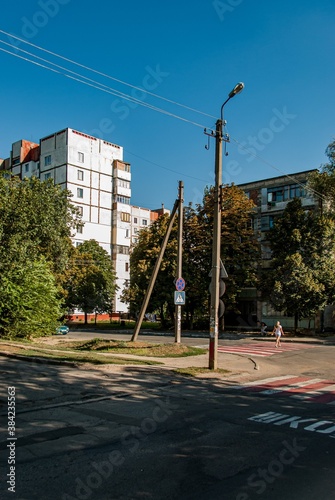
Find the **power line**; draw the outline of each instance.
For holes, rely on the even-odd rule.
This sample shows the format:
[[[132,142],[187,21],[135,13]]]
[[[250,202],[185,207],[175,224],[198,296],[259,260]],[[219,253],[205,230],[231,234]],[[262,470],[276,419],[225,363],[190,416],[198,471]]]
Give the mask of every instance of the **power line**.
[[[183,172],[184,173],[181,173],[177,171],[161,165],[152,161],[142,157],[125,149],[124,148],[124,152],[125,152],[146,162],[160,168],[168,171],[182,176],[182,177],[186,177],[203,182],[209,182],[205,180],[204,179],[198,178],[194,176],[188,175]]]
[[[66,68],[34,54],[21,48],[17,48],[18,51],[22,52],[31,56],[37,59],[52,65],[62,70],[68,71],[68,72],[85,79],[98,85],[102,87],[110,90],[114,92],[121,97],[130,98],[135,102],[140,100],[132,96],[128,96],[127,94],[122,93],[122,92],[107,86],[85,76]],[[4,41],[0,40],[0,44],[1,43],[8,46],[12,48],[12,45]],[[13,53],[8,51],[6,52],[12,55],[16,55]],[[28,58],[24,60],[30,61]],[[44,66],[47,70],[49,68]],[[141,102],[136,102],[139,104]]]
[[[79,82],[83,84],[94,88],[103,92],[117,96],[129,101],[134,102],[149,109],[159,112],[163,114],[180,120],[189,123],[198,127],[205,128],[203,124],[198,123],[157,107],[128,95],[124,94],[120,95],[120,91],[115,90],[108,87],[103,89],[98,82],[97,86],[93,84],[59,71],[50,67],[14,53],[0,47],[0,51],[2,51],[43,68],[59,74],[68,78]],[[87,77],[82,76],[83,79]]]
[[[285,173],[275,166],[263,158],[252,151],[248,149],[244,146],[236,139],[232,139],[237,145],[238,143],[239,147],[255,158],[269,166],[273,169],[280,173],[284,176],[291,180],[292,180],[298,185],[304,189],[311,192],[314,196],[323,200],[326,200],[326,197],[321,193],[320,193],[312,188],[308,187],[304,184],[300,182],[295,178],[289,174]]]
[[[61,75],[78,82],[104,92],[160,113],[194,125],[198,127],[205,128],[205,126],[196,122],[192,121],[129,95],[83,75],[23,49],[15,46],[15,49],[57,68],[55,69],[49,66],[12,52],[0,47],[1,51],[35,65]],[[0,29],[0,32],[19,41],[84,69],[132,88],[136,90],[145,91],[145,93],[154,97],[197,113],[213,118],[216,118],[211,115],[143,89],[106,74],[41,47]],[[232,140],[242,149],[252,156],[256,158],[309,191],[315,196],[321,199],[326,199],[324,195],[298,181],[295,178],[284,172],[260,156],[249,150],[235,139]],[[129,152],[128,153],[158,167],[174,173],[179,174],[178,172],[141,157],[133,153]],[[202,179],[182,173],[183,177],[191,178],[203,182],[208,182]],[[8,46],[13,47],[10,43],[0,40],[0,42]],[[63,72],[64,71],[71,73],[71,75]]]
[[[65,57],[36,45],[21,38],[6,32],[0,29],[0,33],[2,33],[8,36],[18,40],[23,43],[27,44],[31,46],[68,62],[82,68],[122,84],[123,85],[133,88],[133,89],[143,91],[144,89],[133,85],[121,80],[99,71]],[[196,109],[169,99],[162,96],[146,90],[145,91],[147,94],[170,103],[200,114],[213,118],[216,118],[211,115]],[[19,47],[14,47],[17,49]]]

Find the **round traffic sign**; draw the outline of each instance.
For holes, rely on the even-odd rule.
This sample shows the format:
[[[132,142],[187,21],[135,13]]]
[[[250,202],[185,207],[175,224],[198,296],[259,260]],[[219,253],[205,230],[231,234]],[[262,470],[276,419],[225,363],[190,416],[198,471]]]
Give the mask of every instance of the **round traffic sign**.
[[[185,288],[185,280],[182,278],[178,278],[176,281],[176,290],[179,291],[183,291]]]

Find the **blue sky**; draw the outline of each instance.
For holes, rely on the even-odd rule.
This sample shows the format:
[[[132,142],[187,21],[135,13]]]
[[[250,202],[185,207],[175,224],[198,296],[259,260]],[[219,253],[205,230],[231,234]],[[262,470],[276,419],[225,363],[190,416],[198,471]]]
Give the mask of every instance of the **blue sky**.
[[[214,141],[207,151],[204,127],[213,128],[227,95],[237,82],[243,81],[246,89],[225,105],[224,114],[231,140],[227,147],[228,155],[223,158],[223,182],[238,184],[317,168],[326,161],[325,148],[335,137],[334,107],[335,69],[334,60],[335,46],[335,2],[331,0],[247,0],[139,1],[67,0],[17,0],[2,4],[0,29],[48,51],[49,54],[0,32],[0,40],[15,47],[0,43],[0,48],[22,55],[18,48],[34,53],[71,71],[95,81],[89,86],[63,75],[64,71],[53,72],[0,51],[2,74],[0,81],[1,103],[1,125],[0,158],[8,157],[12,142],[21,139],[36,141],[50,133],[69,127],[94,135],[124,147],[124,160],[132,164],[132,204],[153,209],[162,205],[172,209],[178,190],[178,180],[184,180],[186,204],[201,202],[204,187],[214,183]],[[107,87],[132,96],[169,114],[114,96]],[[83,65],[79,66],[53,56],[51,52]],[[115,78],[134,86],[126,86],[101,74]],[[104,85],[108,93],[95,88]],[[85,68],[92,68],[100,73],[94,73]],[[158,99],[153,93],[169,100]]]

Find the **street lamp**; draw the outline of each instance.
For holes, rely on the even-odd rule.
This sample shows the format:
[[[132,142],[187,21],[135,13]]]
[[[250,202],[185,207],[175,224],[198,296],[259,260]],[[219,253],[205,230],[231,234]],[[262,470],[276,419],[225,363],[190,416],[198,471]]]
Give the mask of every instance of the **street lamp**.
[[[229,142],[229,135],[223,136],[223,128],[224,124],[223,117],[223,109],[225,105],[229,100],[242,91],[244,87],[244,83],[238,83],[228,95],[227,100],[221,105],[221,118],[217,120],[215,133],[207,134],[205,129],[205,134],[215,136],[216,141],[215,160],[215,178],[214,201],[213,243],[212,250],[211,288],[210,321],[209,361],[209,369],[217,369],[217,352],[218,344],[219,322],[218,311],[219,313],[219,303],[220,261],[221,233],[221,198],[222,176],[222,142]]]

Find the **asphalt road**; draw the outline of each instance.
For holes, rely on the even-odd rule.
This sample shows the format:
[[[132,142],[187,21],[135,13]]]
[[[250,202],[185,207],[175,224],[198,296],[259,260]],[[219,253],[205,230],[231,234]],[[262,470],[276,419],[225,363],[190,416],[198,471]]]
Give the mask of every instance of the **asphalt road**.
[[[1,403],[1,497],[19,500],[93,499],[110,500],[210,499],[245,500],[261,498],[275,500],[326,500],[335,498],[335,416],[333,403],[300,399],[303,388],[310,380],[327,378],[329,383],[335,380],[332,369],[335,346],[318,346],[313,349],[292,351],[260,360],[261,370],[255,372],[253,386],[237,385],[238,380],[203,380],[184,378],[162,368],[79,369],[75,367],[24,362],[0,357]],[[260,382],[272,376],[273,380],[282,377],[303,377],[306,381],[287,392],[265,391],[259,385],[280,384],[276,381]],[[15,436],[10,436],[7,429],[8,411],[8,387],[15,387]],[[15,484],[15,494],[9,491],[11,477]]]

